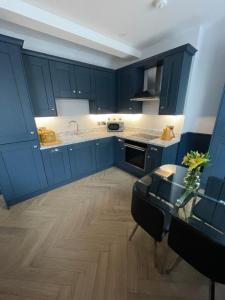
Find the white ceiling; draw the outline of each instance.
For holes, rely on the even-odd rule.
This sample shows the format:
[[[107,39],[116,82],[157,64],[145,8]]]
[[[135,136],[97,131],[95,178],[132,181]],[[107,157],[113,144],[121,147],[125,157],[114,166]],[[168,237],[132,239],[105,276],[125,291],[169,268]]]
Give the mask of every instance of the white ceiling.
[[[8,1],[0,0],[0,17],[11,22],[40,31],[45,32],[76,43],[117,56],[122,57],[131,56],[136,57],[140,57],[141,51],[144,47],[148,46],[166,36],[179,32],[184,31],[193,26],[211,22],[225,16],[225,0],[168,0],[168,6],[163,9],[157,9],[152,6],[152,0],[114,0],[110,1],[104,0],[65,0],[61,1],[51,0],[12,0]],[[61,19],[54,19],[59,26],[55,25],[53,21],[43,19],[43,10]],[[25,14],[26,6],[21,6],[22,2],[40,10],[33,10],[33,16],[28,10]],[[71,25],[78,26],[79,32]]]

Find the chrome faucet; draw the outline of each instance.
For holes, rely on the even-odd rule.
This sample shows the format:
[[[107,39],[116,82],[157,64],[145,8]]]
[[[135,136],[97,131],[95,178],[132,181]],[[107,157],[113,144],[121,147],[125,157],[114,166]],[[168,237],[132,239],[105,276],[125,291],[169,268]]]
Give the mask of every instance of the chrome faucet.
[[[78,121],[72,120],[68,122],[68,126],[70,127],[74,126],[74,130],[73,133],[74,135],[78,135],[79,131],[79,126],[77,122]]]

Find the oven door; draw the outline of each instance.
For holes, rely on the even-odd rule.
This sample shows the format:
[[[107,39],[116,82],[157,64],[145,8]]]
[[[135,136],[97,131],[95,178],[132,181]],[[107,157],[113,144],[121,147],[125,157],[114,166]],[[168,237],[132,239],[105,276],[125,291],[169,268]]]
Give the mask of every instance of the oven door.
[[[125,161],[131,165],[141,169],[141,170],[145,170],[145,164],[147,147],[143,146],[143,147],[128,143],[125,143]]]

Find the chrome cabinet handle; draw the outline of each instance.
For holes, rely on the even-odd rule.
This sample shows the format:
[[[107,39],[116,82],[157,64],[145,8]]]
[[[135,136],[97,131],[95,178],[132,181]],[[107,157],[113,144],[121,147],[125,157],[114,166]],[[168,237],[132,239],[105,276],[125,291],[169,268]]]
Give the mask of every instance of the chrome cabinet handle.
[[[30,134],[33,135],[36,133],[33,131],[31,131]]]
[[[79,90],[78,93],[81,94],[83,93]]]
[[[124,149],[122,146],[121,150],[125,150]]]
[[[99,146],[99,143],[96,143],[96,146]]]
[[[96,109],[101,110],[101,108],[99,107]]]
[[[154,147],[149,148],[153,151],[158,151],[158,149]]]
[[[129,107],[129,110],[132,110],[132,107]]]
[[[147,155],[147,159],[150,159],[150,155]]]
[[[38,149],[38,146],[36,145],[33,146],[34,149]]]
[[[69,151],[72,151],[74,149],[70,148],[69,147]]]
[[[56,152],[59,152],[59,149],[57,148],[53,149],[52,150],[51,152],[53,153]]]
[[[165,107],[164,106],[160,106],[160,109],[163,110],[164,110]]]
[[[51,108],[52,111],[55,111],[55,108]]]
[[[75,94],[76,94],[76,90],[72,90],[72,93]]]

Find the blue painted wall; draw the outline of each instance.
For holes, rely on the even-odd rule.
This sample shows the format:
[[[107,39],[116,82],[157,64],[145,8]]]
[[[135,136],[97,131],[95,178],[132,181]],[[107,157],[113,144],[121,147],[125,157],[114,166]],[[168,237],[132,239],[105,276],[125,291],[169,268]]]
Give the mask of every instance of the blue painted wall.
[[[182,134],[180,143],[179,144],[177,155],[177,160],[176,162],[179,166],[182,162],[183,158],[185,154],[191,150],[196,150],[203,153],[208,151],[209,149],[210,142],[211,138],[211,134],[196,133],[192,132],[188,132],[183,134]]]

